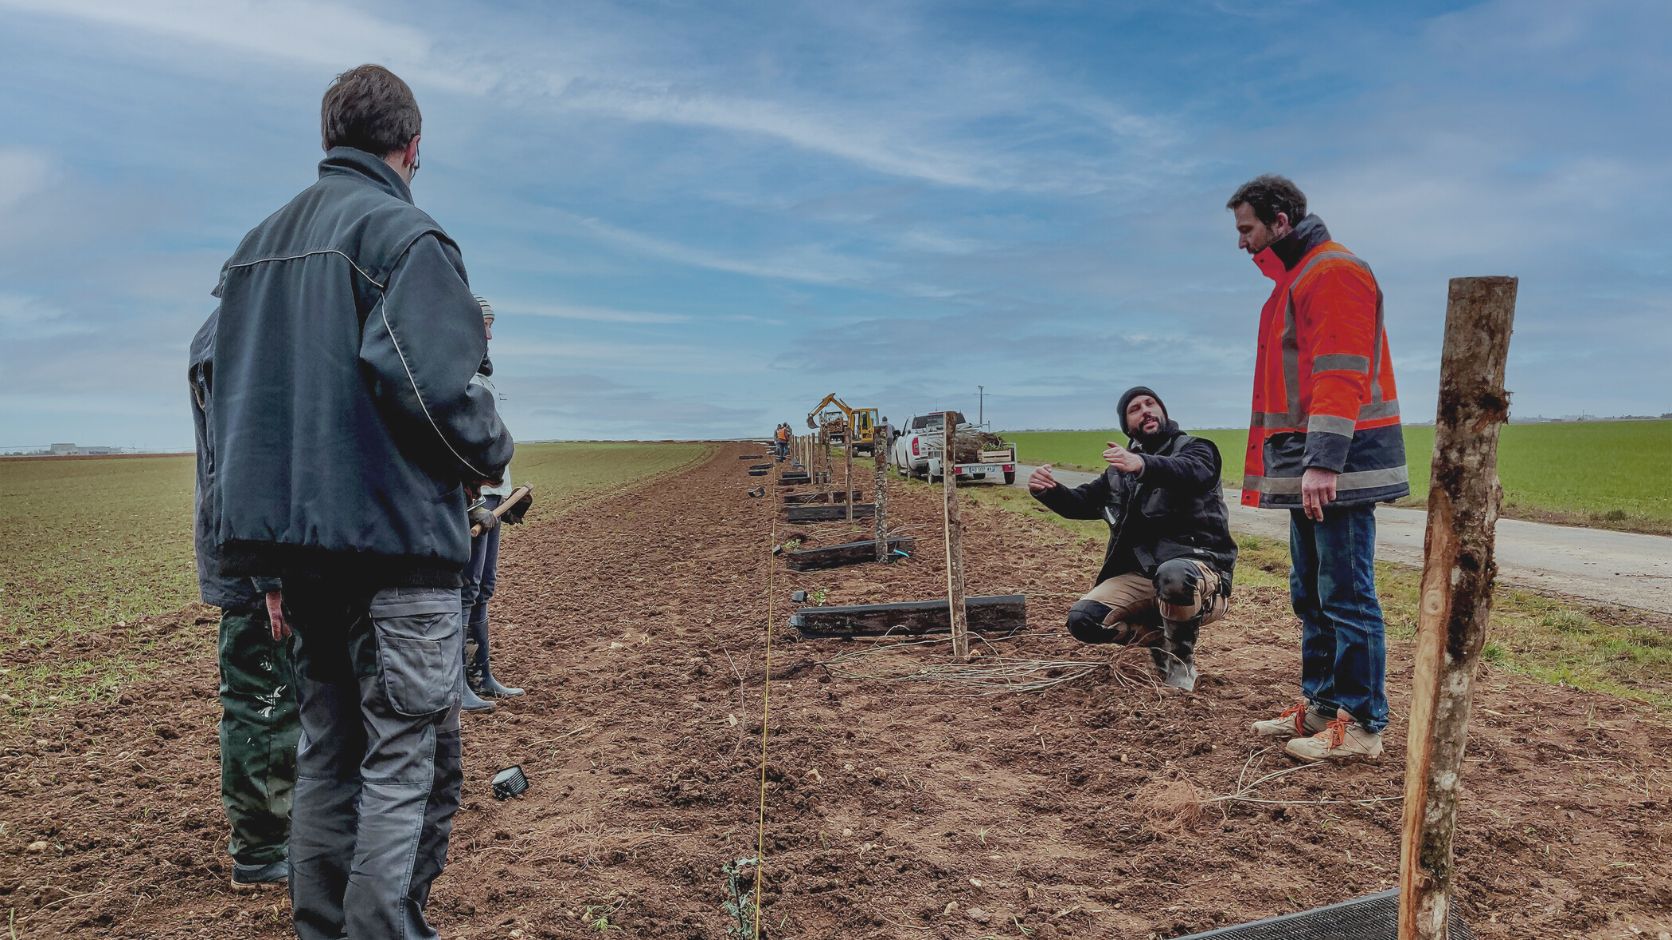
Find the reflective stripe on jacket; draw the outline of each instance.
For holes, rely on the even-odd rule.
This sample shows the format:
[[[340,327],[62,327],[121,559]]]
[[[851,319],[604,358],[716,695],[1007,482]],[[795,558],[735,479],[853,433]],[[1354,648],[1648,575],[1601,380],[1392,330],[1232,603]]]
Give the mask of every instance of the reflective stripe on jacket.
[[[1383,296],[1368,265],[1331,238],[1322,221],[1310,214],[1287,236],[1255,256],[1255,262],[1276,284],[1261,313],[1242,503],[1253,506],[1293,509],[1301,504],[1301,479],[1304,469],[1316,467],[1337,471],[1336,504],[1359,504],[1393,500],[1410,494],[1393,369],[1383,322]]]

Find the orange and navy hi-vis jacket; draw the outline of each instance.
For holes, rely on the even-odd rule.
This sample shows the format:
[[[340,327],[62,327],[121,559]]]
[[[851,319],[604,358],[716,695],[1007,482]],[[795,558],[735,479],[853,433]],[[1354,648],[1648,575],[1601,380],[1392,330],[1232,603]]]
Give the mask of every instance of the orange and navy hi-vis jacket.
[[[1303,470],[1314,466],[1338,472],[1335,504],[1348,505],[1394,500],[1410,493],[1394,377],[1384,325],[1382,293],[1368,265],[1332,239],[1321,219],[1308,214],[1290,234],[1257,254],[1253,260],[1276,284],[1261,313],[1242,503],[1275,509],[1300,507]]]

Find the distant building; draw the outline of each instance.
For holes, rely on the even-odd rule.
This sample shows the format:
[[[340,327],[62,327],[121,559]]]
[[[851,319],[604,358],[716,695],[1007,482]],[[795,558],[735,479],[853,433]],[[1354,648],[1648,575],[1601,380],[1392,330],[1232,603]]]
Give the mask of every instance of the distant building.
[[[79,446],[73,443],[54,443],[49,446],[46,454],[54,456],[91,455],[109,455],[119,453],[119,448],[107,446]]]

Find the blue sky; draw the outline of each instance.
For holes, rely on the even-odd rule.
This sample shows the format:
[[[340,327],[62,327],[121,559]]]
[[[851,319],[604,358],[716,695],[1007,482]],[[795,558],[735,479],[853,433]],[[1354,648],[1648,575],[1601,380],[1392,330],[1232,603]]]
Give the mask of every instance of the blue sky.
[[[1310,3],[535,3],[0,0],[0,447],[66,441],[160,448],[190,447],[182,363],[222,261],[244,233],[316,176],[319,95],[336,72],[368,60],[390,65],[413,85],[424,113],[423,165],[414,195],[461,243],[474,286],[500,310],[493,352],[512,430],[522,439],[737,436],[799,419],[827,391],[898,418],[944,405],[975,413],[977,383],[996,427],[1109,427],[1115,398],[1130,383],[1156,386],[1185,425],[1234,427],[1247,416],[1256,313],[1270,286],[1238,249],[1225,199],[1244,178],[1270,170],[1294,177],[1338,238],[1373,264],[1382,283],[1406,419],[1431,420],[1448,277],[1512,273],[1522,279],[1509,374],[1516,416],[1672,411],[1672,129],[1672,3]]]

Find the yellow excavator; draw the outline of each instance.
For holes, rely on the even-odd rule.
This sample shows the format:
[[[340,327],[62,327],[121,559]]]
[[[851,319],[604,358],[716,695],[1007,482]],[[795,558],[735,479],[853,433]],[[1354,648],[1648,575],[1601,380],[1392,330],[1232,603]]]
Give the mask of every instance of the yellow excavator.
[[[825,430],[831,443],[844,443],[851,431],[855,454],[871,455],[874,451],[876,426],[878,421],[878,408],[851,408],[834,393],[829,393],[807,415],[807,425],[810,429]]]

